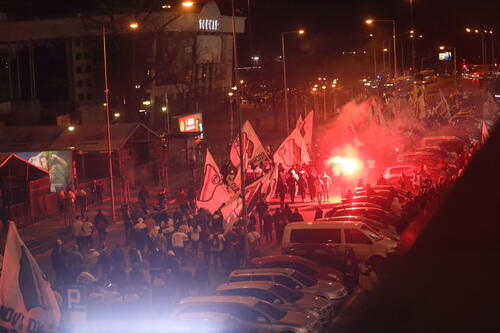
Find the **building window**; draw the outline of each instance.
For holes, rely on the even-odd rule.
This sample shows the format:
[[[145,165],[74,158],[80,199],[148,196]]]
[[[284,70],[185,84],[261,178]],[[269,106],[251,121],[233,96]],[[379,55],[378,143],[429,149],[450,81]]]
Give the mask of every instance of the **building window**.
[[[82,93],[78,94],[78,99],[79,101],[83,101],[84,97],[84,95],[85,94]]]
[[[89,80],[86,80],[86,85],[87,87],[91,87],[91,80],[87,79]]]
[[[77,74],[81,74],[82,72],[82,67],[81,66],[77,66],[76,70]]]
[[[89,52],[85,52],[84,55],[84,59],[88,60],[90,57]]]
[[[77,83],[77,87],[82,87],[83,83],[83,81],[82,80],[78,80]]]
[[[74,42],[75,46],[80,46],[81,42],[81,39],[76,39]]]
[[[79,53],[76,53],[75,58],[76,60],[80,60],[81,58],[81,53],[77,52]]]
[[[86,94],[87,100],[91,100],[92,98],[92,94],[90,93],[88,93]]]
[[[90,73],[90,66],[85,66],[85,73]]]

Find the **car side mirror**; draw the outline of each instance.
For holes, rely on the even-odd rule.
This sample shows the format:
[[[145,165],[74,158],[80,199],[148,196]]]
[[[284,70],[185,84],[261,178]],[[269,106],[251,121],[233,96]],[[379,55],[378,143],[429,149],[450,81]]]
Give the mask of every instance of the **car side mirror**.
[[[277,298],[272,302],[275,304],[282,304],[281,300]]]

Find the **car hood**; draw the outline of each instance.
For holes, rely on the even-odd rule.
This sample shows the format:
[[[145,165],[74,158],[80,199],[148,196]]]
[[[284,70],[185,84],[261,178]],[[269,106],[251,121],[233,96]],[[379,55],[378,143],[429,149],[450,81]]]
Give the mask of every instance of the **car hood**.
[[[329,305],[330,303],[326,298],[318,296],[305,292],[303,297],[295,303],[297,305],[310,308],[317,307],[322,308]]]
[[[397,241],[391,239],[385,238],[381,240],[378,243],[382,245],[388,249],[395,249],[397,246]]]
[[[280,323],[292,325],[297,326],[306,326],[311,324],[318,320],[317,319],[316,317],[310,314],[304,313],[306,312],[292,311],[288,311],[286,315],[280,321]]]
[[[329,281],[323,280],[318,280],[317,284],[311,287],[309,287],[309,290],[319,292],[330,299],[335,299],[342,298],[346,296],[347,292],[343,284],[336,282]]]

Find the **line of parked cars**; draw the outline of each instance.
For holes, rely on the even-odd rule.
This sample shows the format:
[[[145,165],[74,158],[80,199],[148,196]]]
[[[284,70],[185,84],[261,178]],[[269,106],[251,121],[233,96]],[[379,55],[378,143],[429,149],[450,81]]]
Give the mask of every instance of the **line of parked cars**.
[[[332,256],[328,249],[318,256],[320,260],[309,260],[317,257],[309,252],[310,248],[288,248],[283,254],[256,258],[251,261],[249,268],[235,270],[231,272],[226,282],[218,287],[211,296],[189,297],[181,300],[171,316],[173,320],[187,319],[183,332],[191,332],[192,326],[190,320],[210,322],[209,328],[218,327],[214,332],[241,332],[312,333],[321,332],[329,325],[349,294],[344,282],[345,277],[344,272],[345,264],[336,252]],[[198,329],[192,332],[206,332]]]

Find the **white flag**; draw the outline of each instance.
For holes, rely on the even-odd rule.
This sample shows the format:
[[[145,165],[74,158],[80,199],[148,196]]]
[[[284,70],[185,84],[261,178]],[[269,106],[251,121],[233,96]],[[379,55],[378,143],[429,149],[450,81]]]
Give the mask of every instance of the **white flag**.
[[[311,154],[312,143],[313,123],[314,112],[309,112],[303,121],[301,117],[300,117],[298,122],[296,128],[298,128],[303,139],[305,145],[309,154]]]
[[[197,201],[197,206],[200,208],[204,208],[212,212],[218,209],[229,199],[229,195],[224,183],[218,167],[209,151],[207,149],[206,160],[204,170],[204,180],[202,189],[201,189],[199,197]]]
[[[55,331],[59,325],[61,314],[54,292],[51,288],[50,283],[42,272],[35,259],[19,236],[15,223],[10,221],[2,268],[2,274],[0,278],[0,305],[3,313],[10,315],[1,316],[0,326],[11,332],[48,332]]]
[[[496,113],[498,109],[493,97],[489,92],[487,95],[487,99],[483,105],[483,113],[482,115],[483,119],[492,119]]]
[[[484,145],[489,137],[489,131],[484,121],[482,122],[481,131],[481,144],[483,144]]]
[[[250,163],[257,164],[266,159],[267,154],[265,149],[257,135],[254,130],[250,122],[247,120],[242,127],[242,133],[244,157],[244,164]],[[240,164],[240,152],[239,137],[239,133],[233,141],[230,152],[230,160],[232,164],[237,168]]]
[[[310,158],[306,147],[303,139],[298,128],[295,128],[292,132],[283,142],[279,147],[274,155],[274,161],[276,165],[281,164],[286,172],[295,165],[299,165],[306,164],[310,162]]]

